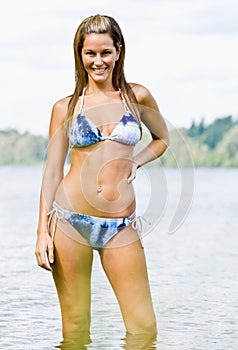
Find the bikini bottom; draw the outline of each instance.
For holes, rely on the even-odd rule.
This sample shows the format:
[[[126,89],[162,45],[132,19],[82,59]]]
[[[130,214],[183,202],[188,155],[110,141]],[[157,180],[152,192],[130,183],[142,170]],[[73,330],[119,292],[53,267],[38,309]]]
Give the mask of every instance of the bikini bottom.
[[[124,228],[131,224],[133,229],[137,230],[140,240],[141,236],[142,221],[141,223],[142,216],[136,216],[134,211],[130,216],[121,218],[108,218],[92,216],[74,212],[63,208],[54,201],[53,204],[53,209],[48,213],[49,217],[48,224],[48,230],[50,234],[50,224],[53,217],[54,221],[52,236],[53,241],[55,233],[57,219],[64,219],[74,227],[77,231],[87,242],[93,249],[99,250],[105,246],[108,241]]]

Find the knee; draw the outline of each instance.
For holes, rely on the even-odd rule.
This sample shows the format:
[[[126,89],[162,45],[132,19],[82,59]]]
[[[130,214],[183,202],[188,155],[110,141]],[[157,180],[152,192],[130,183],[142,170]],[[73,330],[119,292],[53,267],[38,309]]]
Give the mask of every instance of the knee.
[[[134,322],[130,324],[130,326],[126,328],[130,334],[142,334],[150,336],[157,336],[157,327],[156,320],[157,319],[153,318],[149,320],[142,319],[138,320],[134,320]]]
[[[142,333],[144,334],[148,334],[154,336],[152,335],[156,336],[157,334],[157,327],[156,320],[153,320],[153,321],[146,323],[143,324],[141,328],[142,328]]]
[[[81,307],[78,305],[73,305],[69,302],[62,310],[62,314],[63,328],[68,331],[86,331],[89,329],[90,325],[90,321],[91,317],[90,312],[90,308],[88,307]]]
[[[85,329],[89,328],[87,327],[90,322],[90,316],[89,312],[85,310],[86,311],[78,313],[76,312],[72,313],[69,315],[69,319],[70,323],[76,326],[77,326],[78,329],[82,329],[87,328]]]
[[[89,334],[90,326],[90,315],[88,314],[82,314],[70,313],[72,314],[62,315],[62,330],[63,338],[66,340],[74,341],[78,341],[78,339],[81,339],[85,334]]]

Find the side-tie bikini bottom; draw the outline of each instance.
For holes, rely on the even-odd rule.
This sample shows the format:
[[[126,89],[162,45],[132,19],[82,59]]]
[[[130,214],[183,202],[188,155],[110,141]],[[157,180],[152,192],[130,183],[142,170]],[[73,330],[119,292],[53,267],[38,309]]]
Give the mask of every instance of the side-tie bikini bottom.
[[[137,230],[137,231],[141,240],[142,219],[144,218],[141,216],[136,216],[134,211],[130,216],[121,218],[108,218],[92,216],[87,215],[78,213],[60,207],[54,200],[53,205],[53,209],[48,213],[49,217],[48,224],[48,230],[50,233],[50,225],[52,218],[54,221],[52,235],[52,241],[54,238],[55,232],[57,219],[64,219],[72,225],[78,232],[88,243],[93,249],[99,250],[104,247],[106,243],[124,228],[131,224],[133,229]]]

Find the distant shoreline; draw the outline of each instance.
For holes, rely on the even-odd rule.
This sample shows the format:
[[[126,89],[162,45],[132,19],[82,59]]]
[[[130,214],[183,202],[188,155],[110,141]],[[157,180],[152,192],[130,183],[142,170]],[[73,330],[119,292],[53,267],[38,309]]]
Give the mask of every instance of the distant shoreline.
[[[234,121],[231,115],[223,118],[218,118],[207,126],[202,119],[199,123],[192,122],[190,128],[184,128],[174,129],[170,131],[170,145],[166,152],[159,160],[160,165],[166,168],[194,167],[217,168],[234,168],[238,167],[238,121]],[[0,166],[7,165],[39,165],[43,165],[46,159],[48,140],[46,137],[39,135],[34,135],[27,132],[21,133],[15,129],[0,130]],[[146,145],[150,139],[150,135],[143,136],[143,145]],[[158,162],[154,161],[149,164],[149,166],[158,166]]]

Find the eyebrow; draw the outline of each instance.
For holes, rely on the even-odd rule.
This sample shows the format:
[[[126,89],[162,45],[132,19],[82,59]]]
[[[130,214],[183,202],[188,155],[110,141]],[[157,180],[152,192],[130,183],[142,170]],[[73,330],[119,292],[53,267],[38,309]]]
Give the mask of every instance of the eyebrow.
[[[95,52],[95,50],[88,48],[83,48],[83,51],[88,51]],[[106,49],[102,49],[101,52],[106,51],[110,51],[113,49],[109,48],[104,48]]]

